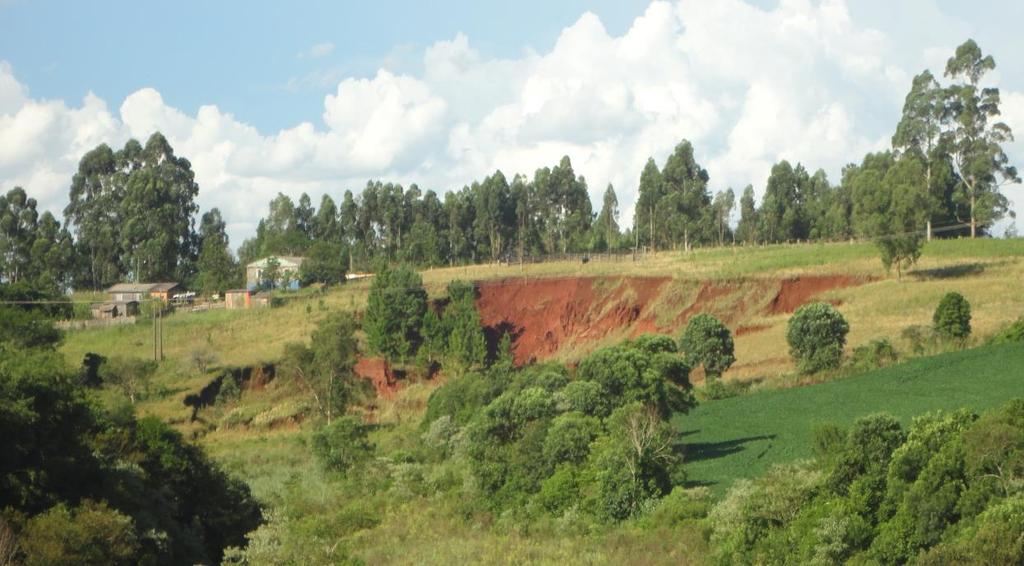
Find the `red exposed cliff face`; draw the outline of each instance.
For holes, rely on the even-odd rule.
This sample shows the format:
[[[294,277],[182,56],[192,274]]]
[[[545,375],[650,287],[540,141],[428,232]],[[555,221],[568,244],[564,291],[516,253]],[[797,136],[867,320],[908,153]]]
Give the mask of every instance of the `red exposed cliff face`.
[[[513,337],[513,354],[517,364],[525,364],[551,357],[564,348],[585,350],[608,338],[624,339],[651,332],[677,334],[691,316],[704,312],[713,313],[728,324],[741,322],[747,316],[788,313],[826,291],[865,283],[861,279],[845,276],[803,276],[784,280],[755,280],[729,283],[711,282],[693,283],[693,288],[685,298],[669,290],[672,279],[664,277],[632,278],[599,277],[587,278],[513,279],[482,282],[478,284],[477,306],[492,346],[507,332]],[[765,325],[743,328],[744,333],[763,330]]]
[[[770,304],[769,311],[772,314],[791,313],[817,295],[830,290],[859,285],[865,283],[864,279],[851,276],[833,275],[823,276],[801,276],[783,280],[780,289]]]
[[[516,363],[522,364],[552,356],[567,341],[592,342],[633,326],[658,295],[669,278],[631,278],[622,280],[598,278],[551,278],[553,279],[487,281],[479,284],[477,306],[484,324],[495,342],[504,332],[513,336],[513,352]]]

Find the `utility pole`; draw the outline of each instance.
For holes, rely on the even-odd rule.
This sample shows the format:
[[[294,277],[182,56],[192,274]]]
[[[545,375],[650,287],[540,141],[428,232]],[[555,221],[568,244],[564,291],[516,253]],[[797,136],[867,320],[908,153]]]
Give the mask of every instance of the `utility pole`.
[[[154,309],[152,314],[153,324],[153,357],[154,361],[158,362],[159,360],[158,354],[157,331],[157,319],[156,315],[157,311]]]
[[[159,343],[158,362],[161,362],[163,359],[163,316],[162,309],[163,305],[161,300],[161,302],[158,306],[159,336]]]

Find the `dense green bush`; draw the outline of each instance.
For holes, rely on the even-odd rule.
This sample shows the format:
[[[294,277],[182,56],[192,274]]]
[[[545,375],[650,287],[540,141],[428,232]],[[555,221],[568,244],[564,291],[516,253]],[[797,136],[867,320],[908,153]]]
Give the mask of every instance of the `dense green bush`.
[[[502,384],[492,372],[470,372],[449,380],[442,386],[434,390],[428,399],[424,423],[429,424],[443,416],[447,416],[460,426],[464,425],[485,406],[502,393]]]
[[[864,371],[884,367],[895,363],[899,360],[899,356],[892,344],[886,339],[873,340],[866,344],[854,348],[850,361],[850,365],[855,368]]]
[[[628,343],[623,346],[600,349],[581,361],[577,369],[577,379],[598,383],[608,398],[616,400],[617,404],[638,402],[654,405],[664,417],[673,412],[686,412],[695,402],[688,379],[688,368],[679,356],[664,351],[654,355]]]
[[[685,331],[680,340],[680,348],[685,354],[688,364],[692,367],[703,365],[707,377],[711,379],[720,377],[735,361],[733,337],[727,327],[711,314],[698,314],[690,320]]]
[[[937,335],[943,338],[953,340],[964,340],[971,334],[971,308],[967,300],[960,294],[956,292],[949,292],[941,299],[933,315],[933,328]]]
[[[833,307],[826,303],[812,303],[799,308],[789,320],[787,331],[787,339],[791,355],[795,360],[797,368],[801,373],[808,374],[838,367],[841,361],[849,325],[841,314]]]
[[[966,410],[930,413],[916,418],[906,432],[892,416],[876,415],[860,418],[848,432],[829,425],[816,432],[815,462],[776,468],[760,479],[739,481],[709,514],[717,556],[722,563],[828,563],[1017,564],[1024,561],[1024,504],[1020,489],[1024,471],[1024,400],[1015,400],[980,417]]]
[[[373,446],[368,439],[368,427],[356,416],[343,416],[315,431],[312,438],[312,450],[315,458],[324,469],[329,471],[344,473],[368,459],[373,451]]]
[[[504,364],[452,379],[433,393],[428,403],[425,438],[448,457],[464,455],[482,497],[480,502],[489,509],[527,518],[536,513],[578,513],[599,521],[618,521],[637,514],[683,481],[684,476],[675,448],[675,431],[668,421],[675,412],[688,410],[695,403],[688,379],[689,369],[669,337],[647,337],[598,351],[581,361],[572,377],[563,366],[545,365],[515,369]],[[449,439],[459,438],[461,450],[452,450]]]
[[[122,549],[134,548],[129,563],[217,563],[225,546],[244,544],[244,534],[259,524],[263,514],[246,485],[227,476],[210,461],[198,446],[185,442],[179,433],[152,416],[136,420],[129,405],[107,413],[89,402],[76,376],[67,373],[62,359],[50,352],[28,351],[0,355],[0,454],[0,509],[35,517],[62,503],[67,507],[40,521],[36,539],[47,554],[63,552],[49,533],[56,531],[76,532],[75,537],[114,536]],[[127,543],[122,517],[129,517],[137,546]],[[97,503],[96,507],[79,507],[87,499]],[[74,539],[69,538],[60,544],[75,545]],[[101,536],[95,529],[107,529]],[[92,559],[80,553],[81,560]]]
[[[995,344],[1014,343],[1024,342],[1024,316],[1000,331],[991,339],[991,343]]]
[[[79,506],[71,510],[64,504],[58,504],[47,511],[28,520],[20,538],[20,545],[24,555],[26,566],[46,566],[62,564],[92,565],[96,566],[136,564],[139,556],[140,544],[134,521],[129,517],[103,503],[84,500]]]

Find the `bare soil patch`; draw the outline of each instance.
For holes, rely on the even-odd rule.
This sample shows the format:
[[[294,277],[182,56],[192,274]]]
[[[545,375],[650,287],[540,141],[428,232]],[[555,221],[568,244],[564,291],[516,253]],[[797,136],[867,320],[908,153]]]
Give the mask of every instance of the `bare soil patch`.
[[[781,285],[778,292],[768,307],[769,314],[776,314],[791,313],[818,295],[831,290],[855,286],[868,282],[868,280],[858,277],[842,275],[816,275],[812,276],[800,276],[782,280]]]

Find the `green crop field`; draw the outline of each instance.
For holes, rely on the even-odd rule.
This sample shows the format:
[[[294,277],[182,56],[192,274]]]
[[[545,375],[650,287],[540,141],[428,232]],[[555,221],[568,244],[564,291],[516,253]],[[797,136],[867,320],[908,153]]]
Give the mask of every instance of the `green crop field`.
[[[686,451],[688,480],[697,485],[707,485],[720,494],[737,479],[758,477],[771,465],[811,457],[814,427],[824,423],[848,425],[860,416],[878,412],[890,413],[907,425],[913,417],[929,411],[965,407],[978,411],[1003,404],[1008,399],[1024,396],[1024,348],[1019,343],[952,352],[920,359],[856,376],[820,384],[790,389],[766,390],[703,404],[689,414],[676,418]]]

